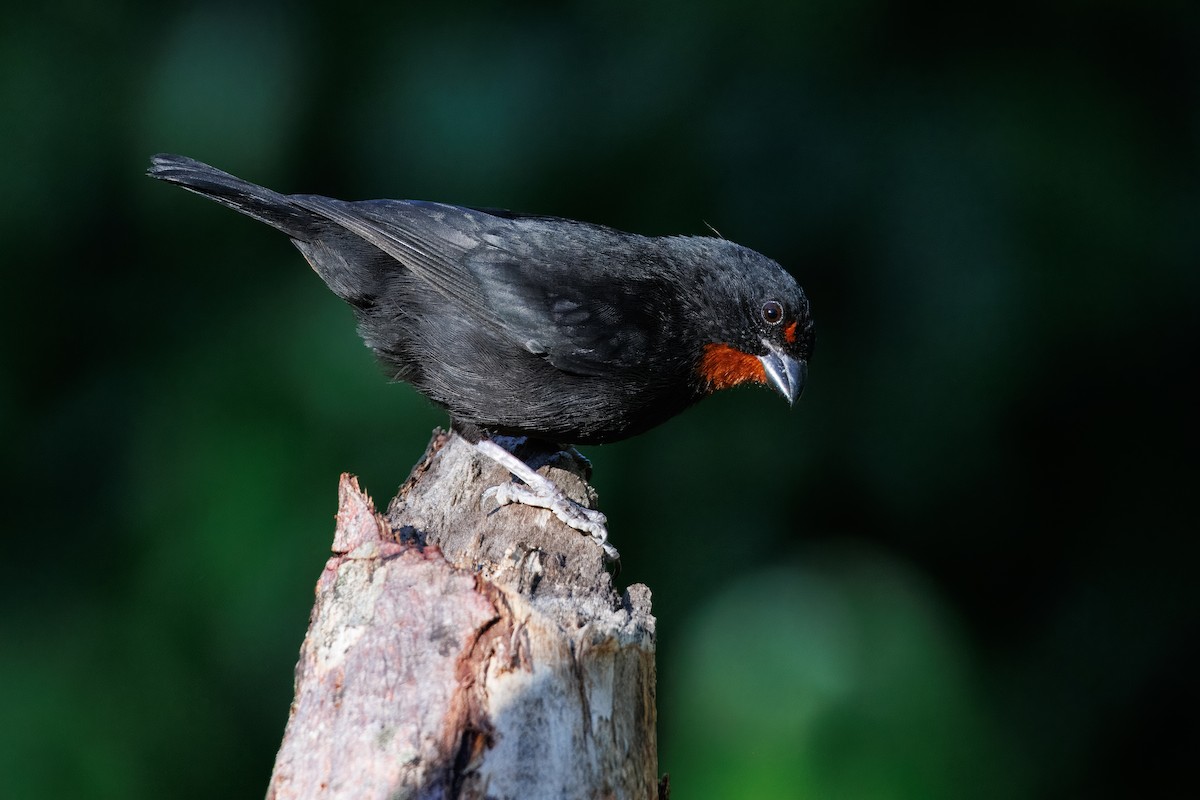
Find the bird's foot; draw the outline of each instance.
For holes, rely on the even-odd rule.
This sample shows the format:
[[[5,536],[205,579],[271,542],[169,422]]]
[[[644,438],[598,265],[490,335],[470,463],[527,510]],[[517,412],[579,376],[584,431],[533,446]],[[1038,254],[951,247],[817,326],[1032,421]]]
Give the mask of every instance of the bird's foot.
[[[619,553],[607,540],[606,517],[601,511],[585,507],[567,497],[552,481],[538,473],[513,453],[494,441],[484,439],[475,444],[478,450],[507,469],[512,475],[521,480],[522,484],[511,482],[489,488],[484,493],[484,497],[494,497],[500,506],[516,503],[549,510],[564,524],[590,536],[601,547],[607,558],[614,561],[619,560]]]
[[[604,550],[606,557],[615,560],[619,558],[619,553],[607,540],[606,516],[597,510],[587,508],[566,497],[557,487],[551,484],[549,492],[524,484],[510,482],[489,488],[484,493],[484,497],[494,497],[500,506],[515,503],[549,510],[563,523],[589,536]]]

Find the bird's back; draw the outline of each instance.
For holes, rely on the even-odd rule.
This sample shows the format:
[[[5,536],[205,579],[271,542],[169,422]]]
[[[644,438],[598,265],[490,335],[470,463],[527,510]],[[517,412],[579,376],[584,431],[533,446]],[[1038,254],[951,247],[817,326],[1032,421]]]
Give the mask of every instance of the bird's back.
[[[248,182],[187,157],[159,155],[153,159],[150,175],[203,195],[286,233],[331,290],[354,308],[361,334],[392,378],[409,382],[434,402],[447,409],[457,426],[469,433],[496,432],[573,443],[607,442],[631,436],[664,421],[700,397],[688,383],[689,358],[663,341],[675,334],[687,309],[678,296],[679,267],[654,240],[569,220],[416,201],[389,200],[346,202],[315,195],[285,195]]]

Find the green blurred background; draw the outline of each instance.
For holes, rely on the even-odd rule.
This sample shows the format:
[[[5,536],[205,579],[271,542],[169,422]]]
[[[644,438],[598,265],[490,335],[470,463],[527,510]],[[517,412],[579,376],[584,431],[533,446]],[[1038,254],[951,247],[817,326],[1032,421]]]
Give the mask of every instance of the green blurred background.
[[[810,292],[819,335],[807,394],[795,410],[761,389],[725,393],[635,441],[588,450],[627,581],[650,584],[659,621],[660,749],[678,798],[1181,797],[1195,790],[1198,634],[1195,392],[1200,191],[1200,28],[1194,2],[950,3],[846,2],[367,3],[310,1],[290,4],[62,3],[7,9],[0,31],[0,235],[4,248],[0,382],[7,564],[0,620],[0,795],[15,798],[245,797],[263,794],[290,703],[292,670],[331,535],[338,473],[352,471],[383,505],[443,419],[407,386],[385,384],[344,309],[277,232],[142,175],[152,152],[183,152],[274,188],[354,198],[410,197],[560,214],[647,233],[720,233],[780,260]]]

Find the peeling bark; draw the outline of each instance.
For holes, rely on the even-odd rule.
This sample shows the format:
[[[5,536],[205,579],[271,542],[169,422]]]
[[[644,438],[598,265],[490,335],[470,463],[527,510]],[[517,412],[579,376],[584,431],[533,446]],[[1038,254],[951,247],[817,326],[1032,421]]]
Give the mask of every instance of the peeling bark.
[[[428,451],[382,516],[350,476],[342,476],[333,554],[319,579],[309,628],[296,670],[296,693],[268,792],[268,798],[522,798],[654,798],[666,795],[657,778],[654,641],[649,589],[639,584],[617,593],[599,551],[591,539],[563,526],[546,511],[519,506],[487,509],[480,504],[483,490],[510,477],[456,436],[436,432]],[[594,502],[593,490],[571,464],[543,469],[573,500]]]

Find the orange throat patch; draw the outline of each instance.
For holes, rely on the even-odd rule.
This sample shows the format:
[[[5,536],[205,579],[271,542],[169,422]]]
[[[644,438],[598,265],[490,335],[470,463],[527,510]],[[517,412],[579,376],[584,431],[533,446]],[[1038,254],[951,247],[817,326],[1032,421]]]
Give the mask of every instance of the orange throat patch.
[[[738,350],[727,344],[714,344],[706,344],[698,371],[709,392],[729,388],[747,382],[766,383],[766,374],[762,362],[756,357]]]

